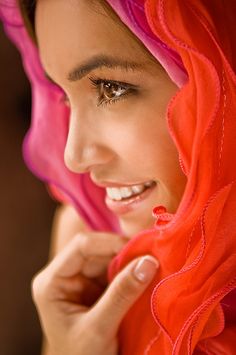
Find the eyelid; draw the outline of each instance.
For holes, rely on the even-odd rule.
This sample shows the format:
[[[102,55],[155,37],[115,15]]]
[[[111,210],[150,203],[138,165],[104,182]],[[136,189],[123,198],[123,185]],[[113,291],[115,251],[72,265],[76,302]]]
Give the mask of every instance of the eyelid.
[[[108,79],[104,77],[88,76],[90,77],[88,77],[95,89],[98,91],[99,86],[103,83],[108,83],[116,85],[122,87],[127,90],[127,92],[119,97],[117,98],[111,99],[108,103],[103,100],[99,101],[101,102],[96,106],[104,105],[102,104],[114,103],[118,101],[123,99],[130,94],[135,94],[138,92],[139,86],[134,84],[129,83],[116,80]],[[61,101],[67,106],[70,107],[69,100],[69,99],[66,93],[64,91],[63,96]]]
[[[99,101],[97,105],[97,107],[101,107],[116,103],[122,100],[127,98],[131,95],[135,95],[138,93],[137,86],[137,85],[130,84],[126,82],[123,82],[99,77],[89,77],[89,79],[94,87],[94,88],[99,96]],[[126,91],[119,96],[111,98],[106,98],[103,96],[104,92],[100,92],[101,88],[101,84],[107,85],[108,84],[114,85]],[[104,91],[104,86],[103,85],[103,89]]]
[[[137,85],[126,82],[118,81],[119,80],[114,80],[103,77],[90,76],[89,79],[92,83],[96,84],[100,84],[104,82],[110,83],[113,84],[120,86],[126,87],[132,89],[137,89],[140,87]]]

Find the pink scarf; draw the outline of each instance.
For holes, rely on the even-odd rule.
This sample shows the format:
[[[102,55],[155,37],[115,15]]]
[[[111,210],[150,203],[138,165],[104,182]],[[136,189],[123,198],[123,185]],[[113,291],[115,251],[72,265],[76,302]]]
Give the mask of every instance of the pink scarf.
[[[163,66],[169,75],[181,89],[168,108],[167,117],[171,136],[179,151],[181,167],[189,179],[177,212],[171,221],[165,225],[156,224],[152,230],[145,231],[134,237],[113,261],[109,270],[110,280],[133,257],[147,253],[155,255],[160,261],[160,271],[150,287],[125,317],[119,333],[122,354],[204,354],[232,354],[236,347],[234,323],[230,323],[226,309],[230,308],[232,317],[235,297],[232,291],[236,286],[236,229],[234,213],[236,206],[236,199],[234,158],[236,129],[235,61],[236,41],[233,16],[236,12],[236,3],[232,1],[177,0],[173,1],[153,0],[108,0],[111,5],[123,21],[145,45]],[[41,179],[46,182],[61,199],[73,205],[92,229],[119,232],[118,220],[106,207],[104,201],[104,190],[94,185],[87,174],[77,175],[68,171],[64,165],[63,156],[68,130],[69,110],[61,103],[62,91],[45,79],[36,48],[27,35],[15,0],[0,0],[0,13],[6,32],[21,52],[24,67],[32,85],[33,106],[31,127],[24,141],[23,148],[24,159],[31,170]]]

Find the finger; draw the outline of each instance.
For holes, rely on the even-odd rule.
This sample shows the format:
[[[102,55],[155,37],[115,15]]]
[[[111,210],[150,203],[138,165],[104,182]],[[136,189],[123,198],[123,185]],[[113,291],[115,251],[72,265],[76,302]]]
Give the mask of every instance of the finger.
[[[60,288],[60,292],[56,299],[53,300],[54,306],[57,301],[59,307],[59,303],[63,303],[69,305],[67,304],[72,303],[75,305],[81,305],[85,306],[90,307],[94,304],[104,291],[104,287],[98,284],[98,282],[91,281],[91,280],[80,275],[79,278],[75,277],[71,279],[67,279],[61,283]]]
[[[55,258],[34,278],[33,283],[34,287],[32,287],[35,298],[43,299],[47,298],[47,294],[59,294],[66,295],[66,293],[71,294],[72,288],[80,294],[85,287],[85,281],[82,276],[90,273],[90,277],[96,277],[99,272],[103,274],[111,257],[118,249],[122,248],[127,241],[118,235],[109,233],[81,233],[75,236]],[[109,255],[99,266],[95,265],[99,269],[88,270],[88,264],[86,261],[86,257],[94,254]],[[83,275],[83,269],[85,266],[85,271]],[[64,283],[66,291],[62,286]],[[39,287],[35,287],[35,285],[39,285]],[[34,282],[36,278],[37,282]]]
[[[59,277],[71,277],[81,272],[83,268],[85,260],[90,257],[97,256],[106,256],[110,257],[116,255],[123,247],[127,243],[127,239],[118,235],[110,233],[87,232],[77,234],[66,246],[53,260],[50,265],[50,271],[55,275]]]
[[[155,258],[149,255],[134,260],[119,273],[103,295],[95,305],[88,315],[91,321],[98,331],[107,332],[112,336],[116,334],[121,321],[129,309],[144,291],[153,278],[157,271],[159,264]]]
[[[55,258],[50,263],[47,268],[48,273],[52,275],[52,277],[70,278],[80,273],[82,269],[85,259],[84,255],[81,252],[81,239],[75,236]]]
[[[90,257],[88,261],[86,261],[82,269],[81,274],[86,277],[90,279],[93,279],[96,283],[102,287],[103,287],[103,291],[107,286],[109,281],[108,280],[107,270],[110,263],[112,259],[112,257],[96,257],[91,260],[91,258]]]
[[[106,257],[99,257],[95,256],[97,257],[89,257],[84,263],[81,273],[86,277],[91,278],[95,278],[106,273],[108,265],[112,259],[112,256]]]
[[[46,267],[44,270],[36,275],[32,281],[32,295],[35,304],[39,310],[47,310],[46,315],[53,314],[59,311],[63,311],[64,313],[65,308],[80,308],[81,306],[85,306],[89,307],[93,305],[96,300],[100,297],[105,288],[98,283],[86,278],[82,275],[76,275],[70,278],[55,278],[49,270]]]
[[[77,238],[81,241],[80,247],[80,251],[86,258],[94,256],[113,256],[117,254],[124,246],[130,240],[114,233],[94,232],[83,232],[77,234]]]

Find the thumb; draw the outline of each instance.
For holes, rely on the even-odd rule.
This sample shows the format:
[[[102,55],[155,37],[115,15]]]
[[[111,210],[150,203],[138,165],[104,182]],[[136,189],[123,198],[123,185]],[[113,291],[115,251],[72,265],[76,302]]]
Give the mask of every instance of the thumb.
[[[106,291],[93,308],[93,310],[90,314],[99,331],[104,332],[108,332],[112,335],[116,334],[119,326],[123,318],[129,309],[135,302],[147,287],[150,283],[156,273],[159,263],[153,256],[147,255],[146,256],[136,259],[129,263],[114,279]]]

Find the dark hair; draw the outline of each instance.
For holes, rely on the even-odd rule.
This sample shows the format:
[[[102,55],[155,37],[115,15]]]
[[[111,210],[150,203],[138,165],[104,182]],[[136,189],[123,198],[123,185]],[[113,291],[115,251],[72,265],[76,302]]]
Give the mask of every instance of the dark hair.
[[[36,0],[18,0],[18,4],[24,21],[25,26],[30,36],[33,40],[36,44],[37,42],[35,32],[35,14],[36,4]]]

